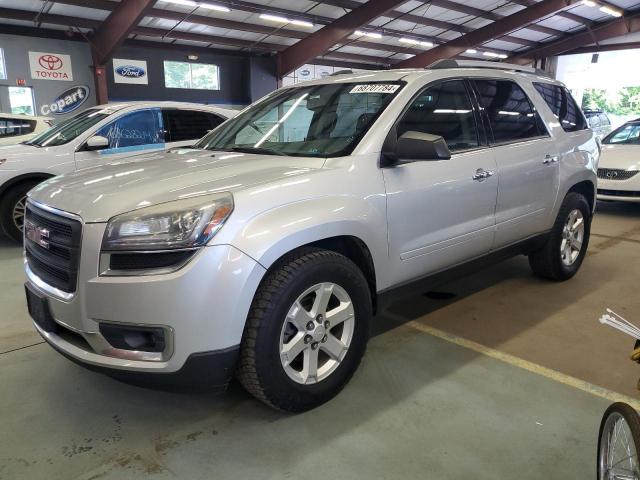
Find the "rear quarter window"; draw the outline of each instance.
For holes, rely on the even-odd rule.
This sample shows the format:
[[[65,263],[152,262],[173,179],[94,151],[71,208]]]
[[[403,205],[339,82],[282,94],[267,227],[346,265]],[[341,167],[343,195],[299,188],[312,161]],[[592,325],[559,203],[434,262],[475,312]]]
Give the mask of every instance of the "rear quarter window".
[[[568,90],[564,87],[557,85],[539,82],[533,82],[534,86],[545,102],[549,107],[558,120],[564,131],[569,132],[583,130],[588,128],[587,122],[582,112]]]

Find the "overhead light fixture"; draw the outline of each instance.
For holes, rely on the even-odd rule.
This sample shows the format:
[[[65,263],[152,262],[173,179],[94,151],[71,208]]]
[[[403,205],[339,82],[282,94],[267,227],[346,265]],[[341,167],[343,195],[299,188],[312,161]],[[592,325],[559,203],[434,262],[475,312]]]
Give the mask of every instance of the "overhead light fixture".
[[[415,39],[404,37],[403,37],[399,39],[399,42],[412,45],[417,45],[425,47],[432,47],[435,45],[431,42],[427,41],[422,41]]]
[[[292,20],[282,16],[270,14],[260,14],[259,17],[264,20],[271,21],[279,23],[290,23],[294,25],[312,28],[314,24],[310,22],[302,20]]]
[[[589,7],[594,7],[597,5],[595,1],[591,0],[582,0],[582,4]]]
[[[381,39],[382,37],[383,36],[379,33],[373,32],[368,32],[357,30],[353,33],[358,36],[363,36],[376,39]]]
[[[294,25],[311,28],[314,27],[314,24],[308,21],[302,20],[297,20],[295,19],[290,21],[290,23]]]
[[[198,6],[197,2],[190,0],[162,0],[168,3],[172,3],[174,4],[192,7],[196,7]]]
[[[226,6],[213,4],[204,3],[200,3],[199,6],[200,7],[205,9],[228,13],[232,10]]]
[[[188,59],[194,61],[199,59],[198,55],[193,54],[189,54],[187,57]]]
[[[162,0],[164,2],[196,8],[200,7],[201,8],[227,13],[232,10],[226,6],[208,3],[203,3],[191,0]]]
[[[466,53],[471,54],[476,54],[478,53],[476,49],[468,49],[467,48]]]
[[[486,51],[482,53],[483,55],[488,57],[495,58],[506,59],[508,55],[504,54],[497,53]]]
[[[614,17],[620,17],[622,16],[622,12],[620,12],[620,11],[605,5],[599,8],[600,11]]]

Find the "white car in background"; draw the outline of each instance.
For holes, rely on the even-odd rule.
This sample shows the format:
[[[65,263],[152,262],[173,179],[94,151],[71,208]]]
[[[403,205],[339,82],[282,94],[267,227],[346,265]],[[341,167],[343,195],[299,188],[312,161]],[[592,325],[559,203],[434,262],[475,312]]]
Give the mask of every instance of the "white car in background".
[[[46,117],[32,116],[28,115],[0,113],[0,146],[18,144],[31,138],[43,132],[53,126],[53,119]]]
[[[51,177],[81,169],[118,161],[138,154],[170,148],[190,145],[229,118],[235,116],[235,111],[205,105],[174,102],[136,102],[104,105],[90,108],[23,143],[16,145],[0,147],[0,225],[5,234],[16,241],[21,241],[26,194],[34,186]]]
[[[640,118],[626,123],[604,138],[603,147],[598,170],[598,199],[632,202],[640,202]]]

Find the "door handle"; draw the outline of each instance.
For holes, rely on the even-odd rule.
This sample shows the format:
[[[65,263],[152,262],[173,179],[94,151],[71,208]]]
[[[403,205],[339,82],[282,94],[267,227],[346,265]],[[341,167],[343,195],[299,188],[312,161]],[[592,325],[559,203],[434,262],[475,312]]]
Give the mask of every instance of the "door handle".
[[[548,165],[555,163],[557,163],[559,160],[558,156],[554,156],[547,154],[545,157],[544,161],[543,159],[543,164]]]
[[[472,178],[473,180],[481,182],[490,177],[494,175],[495,172],[490,170],[485,170],[481,168],[478,168]]]

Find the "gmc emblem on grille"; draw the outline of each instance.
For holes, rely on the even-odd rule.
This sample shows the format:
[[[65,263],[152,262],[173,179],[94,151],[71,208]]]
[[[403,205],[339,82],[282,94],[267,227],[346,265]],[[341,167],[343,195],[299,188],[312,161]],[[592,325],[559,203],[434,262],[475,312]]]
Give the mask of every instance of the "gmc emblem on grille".
[[[24,225],[25,231],[25,237],[33,242],[37,244],[42,248],[49,249],[49,235],[50,233],[48,229],[38,226],[27,220]]]

